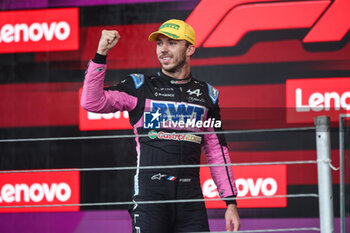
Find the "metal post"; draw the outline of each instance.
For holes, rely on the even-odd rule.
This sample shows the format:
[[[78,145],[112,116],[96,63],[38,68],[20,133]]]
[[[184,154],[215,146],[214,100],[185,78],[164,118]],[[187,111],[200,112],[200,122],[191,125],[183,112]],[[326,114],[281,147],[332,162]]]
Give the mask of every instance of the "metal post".
[[[334,226],[333,203],[332,178],[331,171],[329,164],[331,160],[330,131],[330,118],[325,116],[320,116],[313,119],[316,127],[316,137],[317,157],[318,181],[319,203],[319,207],[320,225],[321,233],[334,233]]]
[[[341,233],[345,233],[345,186],[345,182],[344,153],[344,126],[344,117],[346,117],[346,115],[340,115],[339,120],[339,143],[340,143],[339,147],[340,153],[340,227]]]

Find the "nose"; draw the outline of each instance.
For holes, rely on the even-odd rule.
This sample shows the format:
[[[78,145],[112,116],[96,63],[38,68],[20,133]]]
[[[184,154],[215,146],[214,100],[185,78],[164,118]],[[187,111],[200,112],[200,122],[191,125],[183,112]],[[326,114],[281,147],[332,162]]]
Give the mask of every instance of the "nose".
[[[167,52],[168,51],[168,47],[166,43],[162,43],[161,48],[160,46],[160,51],[163,52]]]

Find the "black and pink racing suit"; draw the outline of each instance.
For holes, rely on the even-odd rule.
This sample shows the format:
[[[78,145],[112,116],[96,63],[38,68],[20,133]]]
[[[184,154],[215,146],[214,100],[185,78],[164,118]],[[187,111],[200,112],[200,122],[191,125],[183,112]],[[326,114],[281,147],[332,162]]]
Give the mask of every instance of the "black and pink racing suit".
[[[104,88],[104,80],[106,69],[106,57],[96,53],[95,58],[90,62],[86,72],[81,101],[82,107],[88,111],[99,113],[109,113],[119,111],[128,111],[131,124],[136,136],[137,166],[158,166],[153,169],[137,169],[134,181],[134,193],[133,200],[135,204],[130,210],[134,232],[149,232],[153,233],[178,232],[209,231],[208,220],[204,202],[199,202],[163,204],[138,204],[139,201],[202,199],[203,195],[201,190],[199,176],[199,168],[161,168],[167,165],[191,165],[200,164],[201,146],[204,146],[206,157],[209,164],[225,164],[230,163],[228,148],[223,134],[196,134],[196,132],[213,132],[221,131],[221,125],[216,125],[220,120],[220,111],[218,103],[219,92],[213,87],[190,76],[182,80],[174,79],[160,72],[147,78],[142,74],[132,74],[115,86]],[[214,181],[221,197],[235,197],[237,193],[231,167],[227,166],[217,166],[210,169]],[[140,138],[136,135],[149,135]],[[226,201],[231,204],[236,201]]]

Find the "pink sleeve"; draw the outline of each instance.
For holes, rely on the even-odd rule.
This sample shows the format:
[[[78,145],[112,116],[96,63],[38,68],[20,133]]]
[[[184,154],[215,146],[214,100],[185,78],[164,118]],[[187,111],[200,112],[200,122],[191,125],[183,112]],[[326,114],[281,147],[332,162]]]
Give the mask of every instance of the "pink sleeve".
[[[103,113],[107,113],[119,111],[129,111],[133,110],[136,106],[137,102],[137,98],[124,92],[115,90],[103,90],[105,74],[107,66],[106,64],[98,64],[90,61],[88,68],[85,74],[84,84],[81,99],[81,106],[86,110],[92,112]]]
[[[237,189],[235,183],[231,166],[220,166],[216,167],[210,167],[212,177],[216,185],[221,198],[232,196],[237,196]],[[227,146],[222,145],[219,140],[218,135],[214,133],[212,134],[204,134],[204,147],[208,163],[211,164],[229,164],[231,163],[229,154]],[[212,128],[207,131],[215,132]]]

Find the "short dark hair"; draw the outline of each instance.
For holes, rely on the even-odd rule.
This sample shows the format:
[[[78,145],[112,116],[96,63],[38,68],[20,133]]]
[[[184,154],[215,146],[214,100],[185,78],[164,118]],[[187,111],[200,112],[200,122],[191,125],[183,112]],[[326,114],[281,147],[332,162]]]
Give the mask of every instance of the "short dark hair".
[[[192,46],[192,43],[188,42],[190,41],[185,40],[186,44],[185,45],[187,49],[191,44]]]

